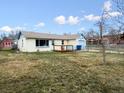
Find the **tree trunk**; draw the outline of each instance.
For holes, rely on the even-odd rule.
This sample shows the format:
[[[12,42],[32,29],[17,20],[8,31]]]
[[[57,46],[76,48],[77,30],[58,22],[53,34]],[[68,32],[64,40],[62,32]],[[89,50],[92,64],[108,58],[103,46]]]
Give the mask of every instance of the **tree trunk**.
[[[103,63],[106,63],[106,56],[105,49],[106,51],[105,47],[105,46],[106,45],[102,44],[102,48],[103,58]]]
[[[106,56],[105,49],[106,51],[105,46],[103,40],[103,25],[101,21],[99,25],[100,29],[100,36],[101,40],[102,52],[103,60],[102,60],[105,65],[106,62]]]

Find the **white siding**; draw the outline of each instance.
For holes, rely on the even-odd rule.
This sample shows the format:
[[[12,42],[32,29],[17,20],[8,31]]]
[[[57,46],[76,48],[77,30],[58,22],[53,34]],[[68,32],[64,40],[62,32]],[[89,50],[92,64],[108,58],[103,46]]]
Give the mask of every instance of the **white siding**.
[[[86,45],[86,40],[84,39],[77,39],[76,42],[77,42],[76,45],[81,45],[82,49],[85,49]],[[75,46],[75,48],[76,48],[76,47]]]
[[[53,41],[49,40],[49,46],[43,46],[37,47],[36,44],[36,39],[27,39],[24,37],[22,35],[18,41],[18,47],[20,51],[25,52],[31,52],[44,51],[49,51],[53,50],[52,42]],[[22,41],[23,39],[23,43]]]
[[[31,52],[44,51],[49,51],[53,50],[52,42],[53,41],[49,40],[49,46],[38,46],[37,48],[36,43],[36,39],[26,39],[26,52]]]
[[[20,38],[17,43],[18,47],[18,48],[20,51],[24,51],[25,53],[26,49],[26,38],[22,35],[21,34]]]
[[[62,45],[62,40],[54,40],[54,45]]]
[[[35,39],[26,39],[26,52],[35,52],[36,51],[35,47],[36,49],[35,44]]]

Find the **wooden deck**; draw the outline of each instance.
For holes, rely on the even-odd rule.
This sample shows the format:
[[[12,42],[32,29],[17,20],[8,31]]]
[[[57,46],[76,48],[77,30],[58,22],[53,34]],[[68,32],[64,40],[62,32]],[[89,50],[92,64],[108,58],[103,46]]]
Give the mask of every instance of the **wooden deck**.
[[[54,45],[53,47],[53,51],[68,52],[74,51],[74,46],[72,45]]]

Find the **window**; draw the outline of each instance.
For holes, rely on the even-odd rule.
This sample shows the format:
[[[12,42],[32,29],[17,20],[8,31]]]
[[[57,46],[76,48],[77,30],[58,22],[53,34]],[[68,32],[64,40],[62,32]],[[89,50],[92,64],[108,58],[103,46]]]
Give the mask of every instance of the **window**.
[[[7,44],[10,46],[10,43]]]
[[[39,46],[39,40],[36,40],[36,46]]]
[[[49,41],[47,40],[36,40],[36,46],[49,46]]]
[[[62,46],[64,44],[64,40],[62,40]]]
[[[54,40],[52,40],[52,45],[54,45]]]

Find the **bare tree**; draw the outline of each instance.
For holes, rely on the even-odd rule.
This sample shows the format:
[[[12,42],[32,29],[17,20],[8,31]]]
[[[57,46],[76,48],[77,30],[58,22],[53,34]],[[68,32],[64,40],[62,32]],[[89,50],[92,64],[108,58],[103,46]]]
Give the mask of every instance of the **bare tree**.
[[[2,40],[8,36],[4,33],[1,33],[0,38]]]
[[[121,26],[117,28],[111,27],[110,28],[108,34],[109,36],[110,34],[110,38],[113,42],[111,43],[115,43],[119,44],[120,42],[121,36],[122,32],[121,34],[121,28],[122,30]]]
[[[124,0],[111,0],[115,3],[117,11],[123,14],[121,15],[124,15]]]
[[[90,46],[92,47],[91,45],[93,45],[93,44],[98,44],[99,45],[99,33],[93,29],[90,29],[89,31],[81,31],[80,35],[86,40],[87,50],[89,51],[90,48]],[[94,42],[94,40],[96,41]],[[96,39],[96,40],[95,39]],[[98,39],[98,40],[97,39]]]
[[[122,16],[118,16],[114,19],[118,22],[119,26],[121,26],[121,29],[124,29],[124,0],[111,0],[115,3],[114,4],[116,11],[117,11],[122,14],[120,15]]]
[[[108,13],[105,11],[103,11],[103,12],[100,19],[97,23],[97,24],[99,28],[100,36],[100,40],[101,42],[100,43],[102,47],[102,51],[103,59],[103,63],[106,63],[106,52],[105,43],[103,39],[103,33],[105,32],[105,28],[106,16],[104,16]]]
[[[17,40],[18,39],[19,31],[18,30],[16,31],[11,31],[8,36],[10,38],[13,40]]]
[[[102,49],[103,58],[103,62],[106,63],[106,49],[105,42],[103,38],[103,34],[107,28],[106,24],[109,19],[110,22],[109,18],[113,18],[109,15],[111,14],[108,12],[111,12],[104,9],[100,19],[97,24],[98,24],[100,33],[100,38]],[[117,17],[113,19],[116,19],[117,23],[118,21],[117,26],[119,24],[117,33],[114,32],[116,31],[112,30],[111,33],[115,35],[115,34],[118,36],[116,37],[119,41],[120,36],[119,38],[120,35],[119,34],[122,30],[124,27],[124,0],[112,0],[115,2],[117,11],[119,13],[121,13],[121,16],[117,16]]]
[[[90,30],[86,32],[82,31],[81,34],[82,38],[83,36],[85,40],[88,41],[90,39],[94,39],[99,37],[99,33],[93,29],[90,29]]]

